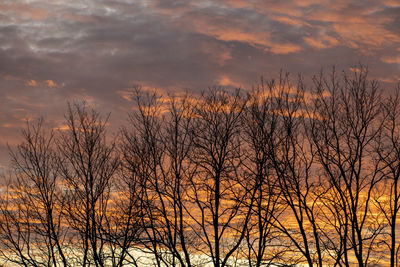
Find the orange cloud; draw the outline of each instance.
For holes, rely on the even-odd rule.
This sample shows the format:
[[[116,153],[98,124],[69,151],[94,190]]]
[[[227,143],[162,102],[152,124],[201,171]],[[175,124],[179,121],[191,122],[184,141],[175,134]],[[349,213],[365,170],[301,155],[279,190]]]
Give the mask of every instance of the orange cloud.
[[[211,36],[219,40],[227,42],[231,42],[233,41],[245,43],[255,47],[262,47],[266,51],[270,52],[274,54],[287,54],[297,52],[301,50],[301,48],[299,45],[291,43],[284,43],[274,42],[270,40],[270,33],[265,31],[261,32],[252,32],[248,29],[241,29],[237,27],[230,27],[222,25],[217,25],[210,23],[204,19],[198,19],[193,21],[192,21],[194,29],[196,32],[209,36]]]
[[[400,77],[380,77],[376,78],[376,79],[382,82],[389,83],[399,83],[400,81]]]
[[[383,25],[372,25],[368,23],[351,23],[333,25],[335,30],[342,38],[344,42],[351,47],[356,48],[363,48],[364,46],[368,49],[377,49],[386,43],[391,42],[400,42],[400,37],[384,28]]]
[[[302,48],[298,45],[290,43],[273,43],[275,44],[271,44],[270,47],[266,48],[265,51],[268,51],[273,53],[274,54],[288,54],[298,52],[302,50]]]
[[[119,95],[125,100],[130,102],[132,99],[131,100],[132,95],[132,91],[119,90],[118,92],[117,90],[117,94]]]
[[[232,56],[230,51],[226,51],[222,53],[221,53],[219,57],[219,65],[225,65],[225,62],[233,58],[232,57]]]
[[[382,61],[386,63],[393,64],[400,64],[400,56],[388,57],[390,56],[385,56],[381,58]]]
[[[218,80],[218,85],[223,86],[231,86],[233,87],[240,88],[240,85],[237,83],[231,80],[228,76],[224,75],[222,75]]]
[[[225,0],[225,4],[230,7],[239,8],[244,8],[254,10],[263,14],[270,14],[274,13],[286,15],[291,16],[298,17],[302,15],[302,11],[298,9],[296,3],[292,5],[287,4],[283,4],[279,1],[259,1],[237,0]]]
[[[32,5],[24,4],[19,4],[12,2],[11,3],[13,4],[0,4],[0,11],[4,10],[9,11],[15,12],[17,16],[15,17],[18,18],[29,18],[35,20],[42,20],[47,18],[52,15],[51,13],[43,9],[35,8],[37,7],[32,7]]]
[[[328,48],[333,47],[339,44],[339,41],[336,39],[332,37],[328,36],[323,36],[325,37],[319,38],[305,37],[303,38],[306,43],[310,46],[319,50]]]
[[[385,0],[383,1],[386,6],[393,7],[398,7],[400,6],[400,2],[397,0]]]
[[[0,127],[7,128],[15,128],[20,126],[21,125],[16,125],[9,123],[4,123],[0,125],[2,126]]]
[[[281,23],[283,23],[289,25],[296,26],[305,25],[310,26],[310,24],[300,19],[299,19],[292,17],[281,15],[271,15],[270,18]]]
[[[223,66],[226,65],[228,60],[232,59],[232,56],[230,48],[223,45],[217,44],[213,42],[203,42],[199,44],[200,48],[204,54],[206,54],[210,55],[210,58],[216,62],[219,66]]]
[[[37,82],[35,80],[31,79],[31,80],[26,81],[26,85],[30,86],[35,87],[37,86]]]
[[[53,128],[53,130],[57,130],[64,131],[69,130],[69,126],[65,124],[60,124],[62,125],[59,125]]]
[[[357,72],[357,73],[361,72],[361,69],[357,67],[351,67],[348,69],[352,72]]]
[[[56,83],[52,80],[46,80],[45,83],[46,83],[48,87],[56,87]]]
[[[387,44],[400,42],[400,36],[397,34],[387,29],[385,25],[392,22],[394,18],[387,17],[371,16],[371,12],[377,11],[375,10],[367,9],[349,13],[343,12],[342,5],[328,10],[323,9],[313,12],[306,16],[305,19],[318,21],[331,24],[325,27],[334,32],[339,38],[337,41],[346,46],[356,49],[358,49],[365,54],[370,54],[375,50],[381,49],[383,45]],[[305,40],[308,44],[318,49],[324,48],[327,44],[323,42],[320,42],[313,37],[306,37]],[[325,41],[329,44],[329,39]]]

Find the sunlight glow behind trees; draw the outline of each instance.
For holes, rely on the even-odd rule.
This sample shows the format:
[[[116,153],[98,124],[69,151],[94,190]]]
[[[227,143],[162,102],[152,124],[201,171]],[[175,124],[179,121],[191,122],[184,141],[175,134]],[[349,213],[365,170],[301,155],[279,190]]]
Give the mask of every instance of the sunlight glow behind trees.
[[[251,91],[211,88],[200,95],[165,96],[136,89],[130,94],[137,106],[129,115],[129,120],[115,138],[106,133],[108,119],[84,102],[69,104],[65,119],[66,127],[52,131],[45,129],[43,121],[29,122],[23,132],[23,142],[11,152],[12,168],[1,196],[0,209],[0,257],[4,264],[31,266],[141,266],[150,264],[156,266],[270,266],[296,265],[323,266],[365,266],[373,264],[399,265],[398,215],[400,207],[400,86],[393,92],[385,91],[374,81],[369,79],[367,69],[362,66],[351,74],[333,72],[314,76],[312,85],[306,85],[300,77],[294,81],[284,72],[279,78],[265,81]]]

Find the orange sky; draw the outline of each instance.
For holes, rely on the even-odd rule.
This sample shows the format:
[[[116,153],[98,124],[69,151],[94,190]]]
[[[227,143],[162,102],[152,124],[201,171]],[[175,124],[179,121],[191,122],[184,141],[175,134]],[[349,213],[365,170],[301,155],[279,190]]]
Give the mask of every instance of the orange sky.
[[[63,113],[66,109],[66,100],[84,98],[104,112],[112,112],[111,123],[117,125],[126,120],[126,111],[133,107],[126,93],[137,83],[148,89],[157,88],[162,91],[175,92],[186,90],[196,93],[212,85],[248,88],[257,83],[261,75],[267,78],[276,76],[281,67],[294,74],[301,72],[307,76],[334,65],[345,70],[360,62],[369,66],[372,78],[378,79],[385,86],[391,86],[400,80],[400,0],[371,1],[285,0],[281,1],[233,0],[206,1],[176,0],[88,0],[84,1],[44,0],[27,1],[19,0],[3,0],[0,4],[0,168],[7,165],[7,142],[12,146],[19,141],[18,133],[25,120],[45,116],[53,128],[63,124]]]

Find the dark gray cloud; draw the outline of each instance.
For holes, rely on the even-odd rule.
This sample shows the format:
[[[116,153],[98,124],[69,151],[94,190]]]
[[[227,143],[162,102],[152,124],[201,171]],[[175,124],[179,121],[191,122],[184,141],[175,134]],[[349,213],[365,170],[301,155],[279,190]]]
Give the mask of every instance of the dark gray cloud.
[[[301,72],[308,76],[322,68],[334,65],[346,69],[359,62],[369,65],[373,77],[389,85],[399,81],[400,61],[400,3],[395,0],[373,1],[283,0],[265,1],[225,0],[219,1],[137,0],[82,0],[78,1],[50,0],[25,1],[21,0],[5,0],[0,3],[0,162],[5,162],[5,141],[13,145],[19,141],[17,133],[26,119],[45,115],[54,125],[61,124],[67,100],[84,98],[105,112],[112,112],[112,122],[115,126],[126,118],[125,114],[132,104],[123,97],[130,88],[138,83],[146,88],[177,92],[187,89],[197,92],[213,85],[248,87],[258,82],[260,76],[275,76],[281,67],[293,73]]]

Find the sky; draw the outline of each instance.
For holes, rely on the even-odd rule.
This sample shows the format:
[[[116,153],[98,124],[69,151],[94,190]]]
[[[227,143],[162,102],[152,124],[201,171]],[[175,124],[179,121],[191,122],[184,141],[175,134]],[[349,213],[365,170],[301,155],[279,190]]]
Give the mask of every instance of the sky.
[[[20,132],[27,121],[43,116],[56,128],[62,126],[68,101],[84,99],[102,112],[111,112],[111,125],[117,125],[126,120],[126,115],[133,105],[127,94],[138,84],[146,89],[169,93],[189,92],[197,93],[211,86],[219,86],[249,88],[259,82],[261,76],[274,78],[282,68],[293,74],[301,73],[307,77],[334,65],[341,70],[347,70],[360,63],[368,65],[371,78],[376,79],[384,86],[391,86],[400,81],[400,0],[336,0],[273,0],[260,1],[254,0],[84,0],[0,0],[0,168],[7,166],[7,143],[11,148],[21,141]]]

